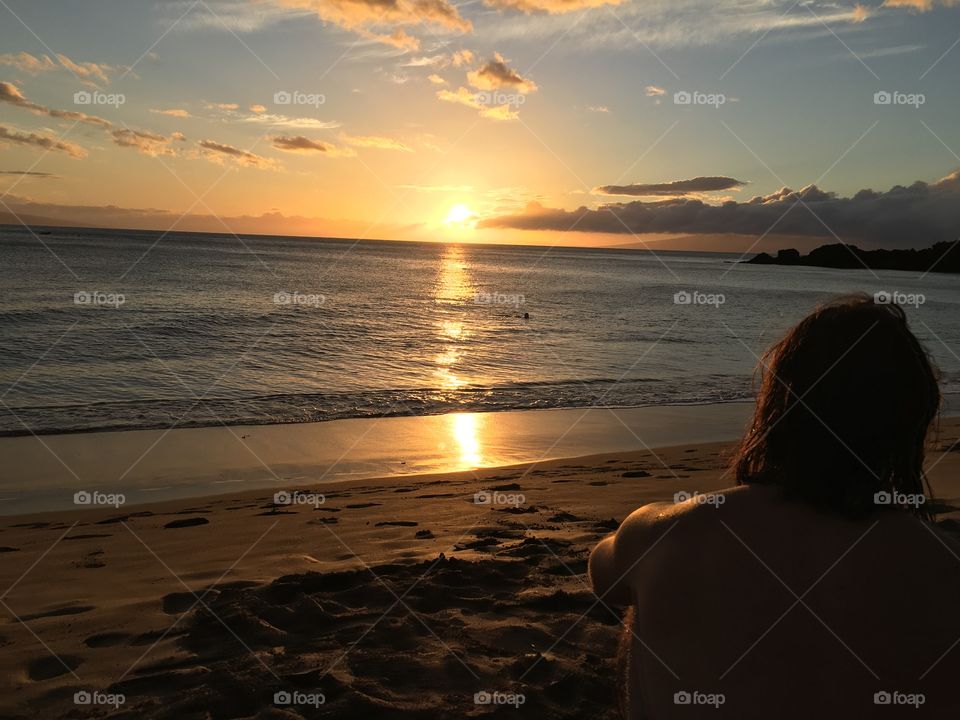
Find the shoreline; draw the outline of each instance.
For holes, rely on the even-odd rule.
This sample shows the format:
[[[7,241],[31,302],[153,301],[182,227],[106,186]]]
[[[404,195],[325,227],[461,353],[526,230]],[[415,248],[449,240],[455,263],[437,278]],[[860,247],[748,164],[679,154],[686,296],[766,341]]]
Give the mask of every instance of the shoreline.
[[[740,435],[752,404],[746,401],[695,405],[661,405],[622,409],[606,408],[553,409],[380,418],[357,418],[325,422],[26,436],[0,437],[0,453],[8,460],[0,470],[0,517],[73,507],[73,493],[81,491],[125,495],[125,507],[169,500],[221,495],[254,488],[281,488],[286,484],[330,483],[377,477],[402,477],[513,465],[531,462],[693,443],[734,440]]]

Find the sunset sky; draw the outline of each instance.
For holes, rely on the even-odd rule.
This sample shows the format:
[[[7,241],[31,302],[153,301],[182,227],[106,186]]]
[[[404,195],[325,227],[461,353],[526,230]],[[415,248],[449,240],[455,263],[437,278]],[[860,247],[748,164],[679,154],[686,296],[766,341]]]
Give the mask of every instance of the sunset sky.
[[[867,245],[923,245],[955,237],[960,221],[960,92],[960,6],[935,0],[890,0],[880,3],[676,0],[197,0],[99,0],[88,2],[1,0],[0,18],[0,216],[61,220],[97,226],[456,241],[615,245],[681,237],[679,246],[702,247],[688,238],[696,234],[716,249],[742,247],[727,236],[808,238],[815,245],[840,239]]]

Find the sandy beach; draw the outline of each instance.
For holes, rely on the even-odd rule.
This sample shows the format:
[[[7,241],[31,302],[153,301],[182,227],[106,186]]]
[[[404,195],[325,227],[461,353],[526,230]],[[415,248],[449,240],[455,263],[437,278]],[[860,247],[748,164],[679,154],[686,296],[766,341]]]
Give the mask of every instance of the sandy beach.
[[[616,717],[615,656],[622,618],[590,592],[585,573],[590,548],[640,504],[731,486],[725,463],[730,443],[702,443],[459,472],[286,488],[291,504],[277,504],[273,488],[138,506],[11,516],[0,525],[2,605],[0,715],[7,717],[289,718],[304,717],[458,718],[515,716],[520,703],[523,717]],[[960,519],[960,421],[946,418],[928,460],[943,529],[954,529]]]

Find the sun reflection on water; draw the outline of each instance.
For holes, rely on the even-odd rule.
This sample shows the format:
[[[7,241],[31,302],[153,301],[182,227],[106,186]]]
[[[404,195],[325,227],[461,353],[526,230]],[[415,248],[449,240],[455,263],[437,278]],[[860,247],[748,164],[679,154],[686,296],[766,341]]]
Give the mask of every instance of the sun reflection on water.
[[[461,360],[464,352],[463,342],[469,338],[470,332],[464,322],[463,312],[456,307],[473,296],[475,290],[468,271],[463,249],[455,244],[445,247],[440,263],[434,297],[440,316],[436,324],[436,336],[443,348],[434,358],[436,375],[442,388],[455,389],[466,385],[468,381],[459,376],[457,367]]]
[[[480,466],[483,462],[483,452],[480,439],[486,419],[470,413],[454,413],[447,416],[450,426],[450,430],[459,452],[459,461],[462,466],[472,468]]]

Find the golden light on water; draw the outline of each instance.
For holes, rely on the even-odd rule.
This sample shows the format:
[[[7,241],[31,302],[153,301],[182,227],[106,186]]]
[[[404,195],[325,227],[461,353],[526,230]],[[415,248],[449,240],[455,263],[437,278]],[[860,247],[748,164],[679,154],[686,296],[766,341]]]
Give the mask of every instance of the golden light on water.
[[[478,418],[477,414],[463,413],[455,413],[447,416],[447,418],[451,425],[451,433],[459,453],[459,463],[465,467],[477,467],[483,463],[483,454],[480,439],[482,433],[484,421]]]
[[[472,297],[475,292],[467,267],[463,249],[455,244],[446,247],[440,261],[437,280],[434,291],[434,300],[437,305],[440,316],[436,323],[436,337],[442,346],[442,351],[435,356],[436,374],[442,387],[449,389],[455,389],[468,383],[456,372],[464,350],[463,342],[468,339],[470,332],[464,321],[462,310],[457,307]]]

